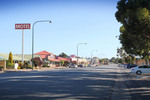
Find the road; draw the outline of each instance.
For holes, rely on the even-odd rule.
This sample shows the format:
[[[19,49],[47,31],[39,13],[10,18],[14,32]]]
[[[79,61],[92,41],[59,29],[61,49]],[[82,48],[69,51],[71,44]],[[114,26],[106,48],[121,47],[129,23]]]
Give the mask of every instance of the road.
[[[56,69],[44,71],[36,71],[20,72],[16,72],[4,73],[0,74],[0,100],[131,100],[129,99],[136,100],[148,100],[149,94],[149,83],[150,82],[145,79],[144,80],[145,84],[143,87],[139,87],[140,83],[138,82],[142,83],[143,79],[135,79],[135,77],[131,77],[128,72],[128,70],[121,69],[117,67],[115,66],[117,65],[110,65],[108,66],[88,67],[88,68]]]

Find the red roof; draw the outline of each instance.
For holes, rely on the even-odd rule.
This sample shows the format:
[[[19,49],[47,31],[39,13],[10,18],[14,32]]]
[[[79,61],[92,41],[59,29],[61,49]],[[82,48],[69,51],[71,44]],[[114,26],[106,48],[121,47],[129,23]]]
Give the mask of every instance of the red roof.
[[[47,57],[47,55],[40,55],[42,59]]]
[[[39,52],[34,54],[35,55],[40,55],[42,59],[43,59],[50,55],[51,54],[53,53],[50,53],[44,50],[44,51]]]
[[[37,55],[47,55],[52,54],[48,52],[44,50],[45,51],[42,51],[34,54]]]

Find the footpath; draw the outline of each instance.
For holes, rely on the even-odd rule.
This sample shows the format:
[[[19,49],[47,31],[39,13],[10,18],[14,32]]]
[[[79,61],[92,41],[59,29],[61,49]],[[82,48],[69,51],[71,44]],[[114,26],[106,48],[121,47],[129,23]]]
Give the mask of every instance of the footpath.
[[[4,71],[0,71],[0,73],[4,73],[15,72],[19,72],[32,71],[44,71],[58,69],[64,69],[69,67],[51,67],[49,68],[43,68],[39,69],[41,68],[37,69],[32,69],[34,70],[30,69],[8,69]]]
[[[117,74],[116,77],[113,91],[111,100],[132,100],[129,92],[129,89],[126,87],[125,82],[128,78],[126,78],[126,74],[129,74],[129,70],[127,70],[123,68],[117,67],[116,65],[117,70]]]

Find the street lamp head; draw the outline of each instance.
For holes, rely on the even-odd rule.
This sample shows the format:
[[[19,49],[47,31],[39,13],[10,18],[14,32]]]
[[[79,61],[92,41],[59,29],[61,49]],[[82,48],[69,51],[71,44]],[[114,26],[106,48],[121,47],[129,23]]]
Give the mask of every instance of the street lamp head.
[[[52,21],[49,21],[49,23],[52,23]]]

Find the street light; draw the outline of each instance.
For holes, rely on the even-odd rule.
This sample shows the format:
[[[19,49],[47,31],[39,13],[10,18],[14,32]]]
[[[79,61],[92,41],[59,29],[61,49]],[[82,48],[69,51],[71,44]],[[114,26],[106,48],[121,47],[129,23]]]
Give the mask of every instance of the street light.
[[[84,44],[87,45],[87,43],[78,43],[77,46],[77,66],[78,64],[78,47],[80,44]]]
[[[92,50],[91,53],[91,59],[92,57],[92,53],[94,52],[98,52],[98,50]]]
[[[91,53],[91,65],[92,63],[92,53],[94,52],[98,52],[98,50],[92,50]]]
[[[34,22],[33,26],[32,27],[32,71],[33,69],[33,64],[34,52],[34,26],[36,23],[43,22],[47,22],[52,23],[51,20],[42,20]]]

